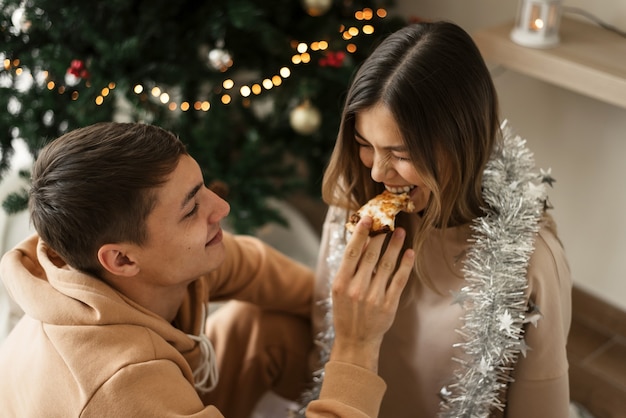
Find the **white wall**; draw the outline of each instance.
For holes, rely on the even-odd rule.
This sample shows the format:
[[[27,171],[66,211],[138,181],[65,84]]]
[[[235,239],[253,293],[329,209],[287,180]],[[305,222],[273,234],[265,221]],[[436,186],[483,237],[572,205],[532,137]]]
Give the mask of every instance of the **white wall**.
[[[550,196],[560,233],[568,254],[575,284],[582,289],[625,311],[626,308],[626,109],[610,105],[534,79],[492,65],[495,83],[500,97],[502,116],[508,119],[517,133],[527,138],[539,167],[552,169],[556,182]],[[451,20],[471,32],[477,29],[514,20],[517,7],[517,0],[396,0],[396,12],[408,17]],[[580,8],[614,26],[626,31],[626,0],[565,0],[563,5]]]

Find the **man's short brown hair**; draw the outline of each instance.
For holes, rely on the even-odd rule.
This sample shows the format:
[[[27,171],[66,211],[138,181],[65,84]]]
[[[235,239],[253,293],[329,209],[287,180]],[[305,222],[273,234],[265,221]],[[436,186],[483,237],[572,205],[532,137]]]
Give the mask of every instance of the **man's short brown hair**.
[[[105,122],[74,130],[49,143],[39,154],[32,172],[32,183],[29,193],[29,206],[32,222],[40,237],[72,267],[99,276],[102,270],[97,257],[97,251],[103,244],[121,242],[143,243],[146,238],[145,220],[155,205],[154,189],[163,184],[176,167],[181,155],[187,154],[184,144],[173,134],[159,127],[137,123],[125,123]]]

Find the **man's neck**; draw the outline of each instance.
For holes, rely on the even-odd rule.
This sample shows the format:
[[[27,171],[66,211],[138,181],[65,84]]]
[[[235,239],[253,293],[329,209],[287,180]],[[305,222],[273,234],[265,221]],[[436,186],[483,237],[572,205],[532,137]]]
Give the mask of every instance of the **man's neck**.
[[[163,318],[168,322],[173,322],[186,294],[188,284],[167,287],[151,285],[148,285],[141,280],[134,280],[137,278],[110,278],[104,280],[110,285],[118,291],[138,304]]]

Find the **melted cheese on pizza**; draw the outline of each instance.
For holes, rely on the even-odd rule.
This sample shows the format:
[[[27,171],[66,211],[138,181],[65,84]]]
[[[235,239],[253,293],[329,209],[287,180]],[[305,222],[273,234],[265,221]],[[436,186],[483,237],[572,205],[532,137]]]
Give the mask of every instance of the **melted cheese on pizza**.
[[[395,217],[400,211],[413,212],[415,208],[413,203],[410,199],[408,193],[395,194],[386,190],[380,194],[371,199],[356,212],[352,214],[346,226],[348,231],[353,232],[357,223],[363,216],[367,216],[371,217],[373,221],[370,232],[370,236],[393,231],[395,227]]]

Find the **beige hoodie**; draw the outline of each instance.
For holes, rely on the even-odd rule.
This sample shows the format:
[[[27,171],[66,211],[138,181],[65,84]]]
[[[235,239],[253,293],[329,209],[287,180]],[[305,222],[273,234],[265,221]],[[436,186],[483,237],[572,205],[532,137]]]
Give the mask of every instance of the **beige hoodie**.
[[[308,268],[292,261],[255,239],[224,234],[227,258],[219,269],[193,283],[175,321],[178,328],[119,293],[102,281],[69,268],[36,236],[30,237],[4,256],[0,265],[0,274],[11,296],[26,313],[0,348],[0,402],[3,417],[223,417],[215,407],[203,405],[194,387],[193,373],[203,358],[198,343],[187,334],[198,335],[203,329],[202,311],[209,298],[246,300],[266,308],[309,317],[312,298],[313,274]],[[337,416],[356,417],[376,416],[385,387],[382,379],[368,371],[348,364],[328,363],[324,391],[320,400],[310,405],[307,417],[329,412]]]

